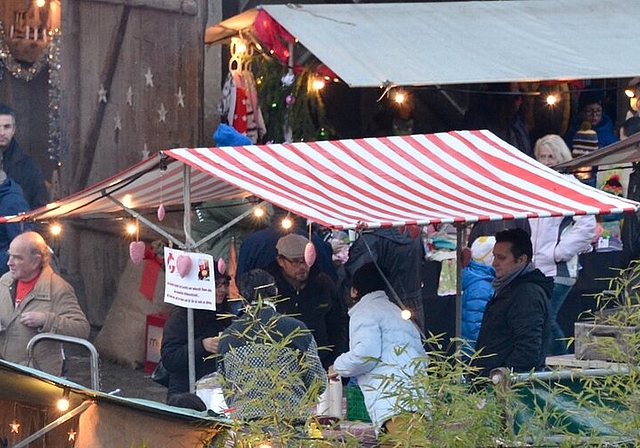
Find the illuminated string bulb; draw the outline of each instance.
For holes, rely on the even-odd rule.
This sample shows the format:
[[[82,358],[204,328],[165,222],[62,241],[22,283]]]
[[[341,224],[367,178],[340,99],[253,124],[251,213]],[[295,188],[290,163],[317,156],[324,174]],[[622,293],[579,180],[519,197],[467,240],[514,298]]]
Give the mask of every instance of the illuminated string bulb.
[[[321,78],[314,78],[311,85],[313,90],[317,90],[315,91],[322,90],[325,86],[325,80]]]
[[[42,7],[45,5],[45,0],[36,0],[36,6],[41,8]]]
[[[627,97],[630,98],[634,98],[636,95],[635,89],[631,88],[626,88],[624,92]]]
[[[401,315],[402,319],[407,320],[409,320],[410,319],[412,314],[410,310],[406,309],[404,309],[403,311],[402,309]]]
[[[57,409],[62,412],[64,412],[68,410],[70,406],[69,397],[69,389],[65,388],[62,396],[58,401],[56,405]]]
[[[256,218],[261,218],[264,216],[265,212],[263,208],[262,207],[258,207],[254,209],[253,214]]]
[[[59,236],[61,234],[62,230],[62,226],[58,223],[52,223],[49,228],[50,234],[55,237]]]
[[[293,224],[293,223],[292,219],[288,216],[281,221],[281,225],[283,229],[287,230],[291,228]]]
[[[137,233],[138,229],[137,224],[134,222],[128,222],[126,225],[126,230],[127,234],[131,235],[135,235]]]
[[[546,98],[546,102],[548,105],[552,105],[556,104],[559,100],[559,99],[556,94],[549,94]]]
[[[397,104],[402,104],[404,103],[406,99],[406,94],[403,92],[399,91],[394,94],[394,102]]]

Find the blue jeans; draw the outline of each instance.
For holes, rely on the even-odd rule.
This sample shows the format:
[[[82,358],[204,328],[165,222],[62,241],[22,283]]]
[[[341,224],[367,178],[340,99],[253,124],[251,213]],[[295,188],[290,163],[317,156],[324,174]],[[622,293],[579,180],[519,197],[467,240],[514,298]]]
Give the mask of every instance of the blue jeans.
[[[566,337],[565,336],[557,320],[558,313],[572,288],[572,286],[556,283],[554,283],[554,287],[550,298],[549,313],[551,327],[550,336],[547,346],[547,356],[561,355],[567,353],[567,341],[562,339]]]

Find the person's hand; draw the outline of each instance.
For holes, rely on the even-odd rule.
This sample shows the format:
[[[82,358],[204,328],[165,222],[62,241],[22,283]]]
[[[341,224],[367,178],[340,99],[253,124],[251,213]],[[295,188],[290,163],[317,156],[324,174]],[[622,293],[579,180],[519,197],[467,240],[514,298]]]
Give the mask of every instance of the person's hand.
[[[208,338],[204,338],[202,341],[203,346],[206,351],[210,353],[217,353],[220,339],[219,337],[210,337]]]
[[[43,326],[46,320],[46,315],[42,312],[38,312],[32,311],[34,312],[25,312],[20,315],[20,322],[24,325],[31,328],[38,328]]]
[[[332,364],[328,369],[328,375],[329,379],[333,381],[337,381],[340,379],[339,375],[335,370],[334,366]]]

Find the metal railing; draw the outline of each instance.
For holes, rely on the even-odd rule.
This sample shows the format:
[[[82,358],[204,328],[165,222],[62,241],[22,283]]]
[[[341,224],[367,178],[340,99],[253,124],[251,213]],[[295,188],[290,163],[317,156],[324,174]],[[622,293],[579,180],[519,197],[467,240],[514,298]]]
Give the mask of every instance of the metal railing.
[[[32,359],[33,355],[34,346],[39,342],[46,339],[81,345],[88,349],[90,353],[91,381],[92,389],[100,392],[99,361],[99,356],[95,347],[87,340],[75,337],[52,333],[41,333],[34,336],[27,344],[27,349],[28,359]]]

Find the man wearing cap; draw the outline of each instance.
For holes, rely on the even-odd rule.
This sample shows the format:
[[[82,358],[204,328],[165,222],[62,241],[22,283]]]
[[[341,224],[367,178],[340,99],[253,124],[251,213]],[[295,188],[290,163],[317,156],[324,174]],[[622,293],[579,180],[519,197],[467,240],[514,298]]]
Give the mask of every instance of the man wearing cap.
[[[276,281],[276,285],[281,296],[286,299],[276,305],[279,312],[283,314],[293,315],[303,322],[311,330],[320,350],[320,357],[325,370],[331,365],[337,356],[348,350],[348,317],[344,303],[340,298],[336,286],[328,275],[309,266],[305,261],[304,254],[308,239],[298,234],[289,234],[279,238],[276,247],[278,255],[275,261],[268,265],[266,270],[272,274]]]

